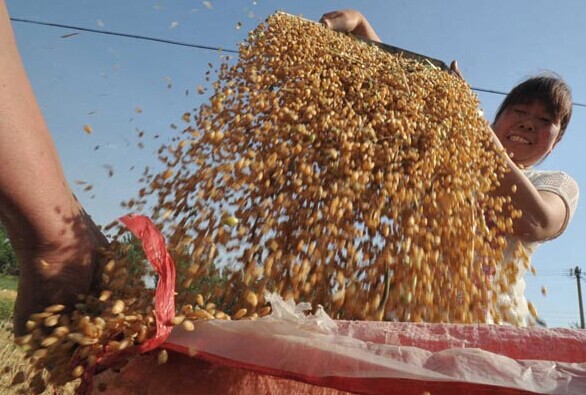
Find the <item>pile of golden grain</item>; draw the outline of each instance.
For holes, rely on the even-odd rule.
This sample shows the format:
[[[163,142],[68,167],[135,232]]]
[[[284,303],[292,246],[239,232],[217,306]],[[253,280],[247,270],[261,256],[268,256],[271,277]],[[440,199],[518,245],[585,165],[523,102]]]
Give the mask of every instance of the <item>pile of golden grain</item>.
[[[505,169],[501,154],[494,150],[486,121],[479,114],[477,100],[464,81],[435,68],[391,55],[377,48],[300,18],[277,13],[258,27],[240,49],[239,61],[233,66],[222,64],[209,104],[182,118],[189,124],[176,145],[159,150],[167,170],[147,177],[148,184],[129,206],[139,206],[155,199],[152,217],[168,236],[168,247],[178,267],[177,290],[177,318],[171,323],[193,330],[193,318],[250,319],[270,313],[262,292],[277,292],[286,298],[322,305],[333,318],[344,319],[482,323],[490,313],[498,323],[502,317],[487,273],[497,272],[500,283],[495,289],[506,288],[505,279],[515,275],[515,265],[499,265],[512,223],[503,213],[518,215],[507,199],[490,195]],[[57,305],[31,317],[29,336],[19,339],[39,366],[49,367],[58,383],[67,381],[93,367],[101,354],[141,343],[153,333],[152,294],[141,282],[142,270],[130,265],[123,249],[108,253],[102,294],[83,298],[72,314],[64,314]]]

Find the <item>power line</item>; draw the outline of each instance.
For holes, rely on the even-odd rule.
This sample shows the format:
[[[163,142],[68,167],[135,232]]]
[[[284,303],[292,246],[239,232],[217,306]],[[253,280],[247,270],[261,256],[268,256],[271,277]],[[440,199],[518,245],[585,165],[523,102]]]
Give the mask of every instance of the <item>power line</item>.
[[[540,316],[547,317],[557,318],[562,319],[572,319],[576,320],[576,313],[574,312],[556,312],[545,310],[538,308],[538,312]]]
[[[539,312],[542,313],[554,315],[567,315],[575,317],[575,311],[565,311],[553,310],[543,309],[539,309]]]
[[[540,270],[538,268],[536,274],[532,276],[532,278],[549,277],[573,277],[573,273],[574,269],[573,268],[570,268],[566,269],[561,269],[557,270],[553,269],[549,269]]]
[[[575,313],[574,316],[567,315],[569,316],[553,316],[548,314],[544,314],[539,310],[538,312],[540,317],[544,319],[549,323],[553,321],[558,322],[564,322],[568,323],[572,322],[576,322],[576,320]]]
[[[56,27],[69,29],[93,33],[116,36],[131,38],[162,43],[201,49],[232,53],[238,53],[238,50],[224,49],[220,47],[215,47],[184,42],[162,39],[154,37],[124,33],[81,27],[48,22],[36,21],[20,18],[10,18],[12,21],[17,22],[33,24],[52,27]]]
[[[541,277],[567,277],[571,276],[567,273],[563,272],[555,272],[543,273],[539,271],[537,271],[537,273],[534,277],[538,278]]]
[[[103,30],[82,27],[49,22],[37,21],[21,18],[10,17],[10,19],[15,22],[26,23],[52,27],[57,27],[99,34],[102,34],[130,38],[161,43],[201,49],[232,53],[238,54],[237,50],[197,44],[172,40],[162,39],[154,37]],[[506,92],[496,90],[474,87],[470,88],[475,91],[506,96]],[[575,102],[572,105],[580,107],[586,107],[586,104]]]

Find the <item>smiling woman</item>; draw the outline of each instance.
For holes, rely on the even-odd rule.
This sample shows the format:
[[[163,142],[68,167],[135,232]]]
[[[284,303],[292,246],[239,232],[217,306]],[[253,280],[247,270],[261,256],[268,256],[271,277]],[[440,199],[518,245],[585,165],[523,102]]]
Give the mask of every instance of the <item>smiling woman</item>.
[[[508,237],[508,245],[503,262],[508,265],[516,265],[518,269],[517,277],[508,293],[500,296],[500,302],[505,307],[501,310],[512,317],[503,317],[507,321],[513,320],[525,324],[534,323],[535,309],[524,297],[525,284],[523,276],[529,267],[530,257],[540,243],[558,237],[566,228],[576,209],[579,193],[577,183],[564,172],[533,170],[529,168],[543,161],[561,139],[570,121],[572,110],[572,101],[570,89],[562,79],[554,75],[541,75],[528,79],[514,88],[499,107],[492,127],[497,145],[504,149],[508,154],[507,161],[509,168],[496,194],[510,196],[514,206],[522,211],[522,217],[514,220],[514,234]],[[520,251],[526,255],[523,257],[513,251]]]
[[[515,87],[500,106],[492,126],[495,136],[495,142],[508,153],[510,171],[503,181],[498,194],[508,194],[508,188],[522,188],[519,192],[512,195],[513,203],[523,211],[523,217],[515,222],[515,234],[526,241],[536,242],[549,239],[562,232],[569,218],[571,202],[577,199],[577,187],[573,181],[576,196],[571,198],[562,196],[550,190],[542,191],[529,184],[521,169],[533,166],[546,158],[562,137],[570,121],[572,109],[570,89],[561,78],[553,75],[544,75],[531,78]]]

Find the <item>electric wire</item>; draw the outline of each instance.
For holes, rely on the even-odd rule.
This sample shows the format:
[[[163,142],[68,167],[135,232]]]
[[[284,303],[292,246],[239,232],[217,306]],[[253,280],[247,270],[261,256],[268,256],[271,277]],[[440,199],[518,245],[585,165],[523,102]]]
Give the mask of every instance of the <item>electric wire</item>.
[[[226,49],[220,47],[204,45],[165,39],[141,35],[117,32],[69,25],[48,22],[36,21],[27,19],[10,17],[10,19],[15,22],[26,23],[52,27],[56,27],[69,29],[93,33],[100,34],[123,37],[156,42],[161,43],[189,47],[199,49],[211,50],[215,51],[233,53],[238,53],[238,50]]]

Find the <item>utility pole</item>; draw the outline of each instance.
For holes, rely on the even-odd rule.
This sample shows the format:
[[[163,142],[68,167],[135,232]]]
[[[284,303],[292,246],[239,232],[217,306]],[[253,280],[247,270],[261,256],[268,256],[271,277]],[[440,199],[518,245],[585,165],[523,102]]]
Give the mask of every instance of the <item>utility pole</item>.
[[[579,306],[580,316],[580,325],[581,329],[585,329],[584,314],[583,304],[582,300],[581,285],[580,281],[581,279],[581,271],[580,267],[576,266],[573,270],[571,274],[575,276],[577,281],[578,295]]]

